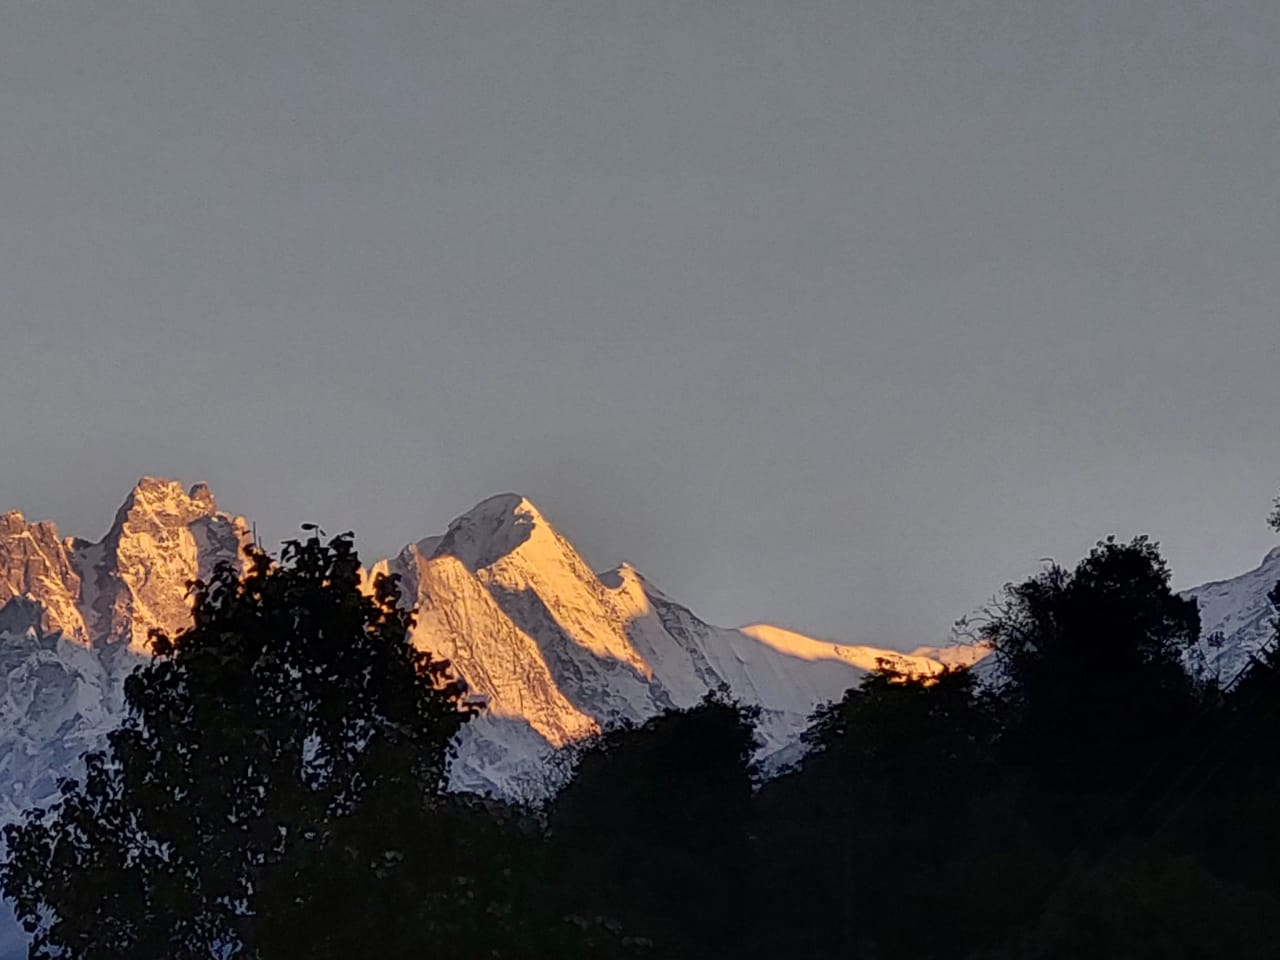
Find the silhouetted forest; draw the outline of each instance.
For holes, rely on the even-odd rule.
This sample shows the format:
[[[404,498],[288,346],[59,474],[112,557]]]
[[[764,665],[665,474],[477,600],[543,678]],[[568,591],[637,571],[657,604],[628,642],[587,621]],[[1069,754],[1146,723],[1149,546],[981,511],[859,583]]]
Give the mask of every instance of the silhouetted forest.
[[[177,637],[155,637],[155,659],[128,680],[129,719],[53,807],[9,828],[1,881],[40,958],[148,960],[198,958],[742,958],[1272,958],[1280,910],[1280,661],[1273,648],[1228,685],[1194,680],[1181,665],[1201,629],[1196,604],[1172,593],[1167,565],[1151,541],[1103,541],[1073,569],[1055,565],[1005,590],[969,630],[994,650],[980,677],[959,669],[923,681],[883,671],[815,714],[797,767],[766,779],[754,766],[753,712],[721,697],[605,735],[581,749],[567,783],[543,808],[522,808],[442,790],[450,740],[472,711],[446,664],[412,648],[394,579],[364,594],[351,537],[289,543],[278,561],[257,553],[244,579],[225,568],[195,590],[195,626]]]

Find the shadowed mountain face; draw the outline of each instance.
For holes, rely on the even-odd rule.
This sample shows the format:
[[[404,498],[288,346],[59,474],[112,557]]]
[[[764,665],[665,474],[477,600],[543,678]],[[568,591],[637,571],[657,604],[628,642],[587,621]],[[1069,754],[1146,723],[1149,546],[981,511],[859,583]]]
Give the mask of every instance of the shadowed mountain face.
[[[453,787],[524,799],[539,796],[551,787],[546,761],[552,751],[618,723],[639,722],[666,709],[693,705],[709,691],[722,690],[760,710],[760,758],[767,764],[795,755],[797,738],[816,705],[839,697],[882,660],[904,672],[932,673],[981,653],[968,648],[920,648],[911,654],[819,640],[766,624],[731,630],[706,623],[627,565],[597,575],[530,502],[508,493],[482,502],[438,535],[414,541],[395,557],[375,563],[369,572],[400,575],[406,604],[417,610],[414,643],[451,662],[488,709],[464,729],[450,774]],[[143,655],[152,628],[174,633],[190,622],[188,583],[222,561],[237,562],[249,528],[243,519],[222,513],[203,484],[186,490],[174,481],[144,478],[129,495],[106,536],[97,543],[61,538],[51,522],[30,523],[17,512],[0,516],[0,819],[51,796],[57,777],[77,771],[80,752],[98,743],[119,717],[123,679]],[[1193,590],[1205,613],[1206,631],[1223,630],[1225,643],[1204,651],[1197,668],[1236,671],[1264,636],[1268,613],[1265,595],[1280,574],[1279,550],[1251,575]]]
[[[1252,656],[1260,651],[1274,637],[1273,620],[1276,614],[1268,595],[1280,582],[1280,547],[1269,552],[1257,568],[1233,579],[1208,583],[1188,590],[1182,595],[1195,599],[1200,609],[1202,624],[1201,640],[1189,657],[1189,667],[1198,674],[1228,683],[1243,671]]]

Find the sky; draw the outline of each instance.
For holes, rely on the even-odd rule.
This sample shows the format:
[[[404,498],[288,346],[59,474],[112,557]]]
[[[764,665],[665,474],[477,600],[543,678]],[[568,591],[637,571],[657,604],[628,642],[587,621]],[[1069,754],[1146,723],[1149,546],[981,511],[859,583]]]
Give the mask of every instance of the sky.
[[[950,624],[1049,556],[1071,564],[1107,533],[1158,538],[1182,587],[1248,570],[1277,541],[1264,522],[1280,481],[1280,10],[1273,0],[1017,3],[992,0],[697,0],[465,0],[212,0],[13,1],[0,36],[0,507],[58,521],[62,532],[97,539],[139,475],[208,481],[224,509],[249,515],[272,543],[310,522],[355,533],[367,559],[395,552],[497,491],[522,492],[601,570],[626,559],[705,618],[726,625],[766,620],[825,637],[904,647],[946,640]]]

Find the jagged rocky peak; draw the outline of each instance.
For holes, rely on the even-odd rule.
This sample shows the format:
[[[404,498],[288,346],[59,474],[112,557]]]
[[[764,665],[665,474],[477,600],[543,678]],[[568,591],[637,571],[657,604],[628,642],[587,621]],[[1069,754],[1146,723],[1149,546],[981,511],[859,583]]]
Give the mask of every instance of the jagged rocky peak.
[[[86,626],[77,606],[80,596],[80,581],[65,543],[60,538],[56,526],[50,521],[27,522],[22,513],[11,511],[0,516],[0,609],[18,599],[34,602],[43,611],[38,622],[43,633],[61,633],[68,638],[84,644],[89,640]]]
[[[187,490],[177,481],[157,477],[145,476],[138,481],[117,513],[116,525],[144,523],[150,521],[188,524],[200,517],[211,516],[217,513],[216,503],[208,486],[203,483],[197,483]]]
[[[369,580],[384,572],[401,575],[402,604],[416,612],[415,645],[449,660],[487,710],[464,728],[450,775],[453,787],[528,799],[547,786],[546,759],[552,750],[619,723],[640,722],[664,710],[694,704],[709,691],[727,689],[742,702],[760,707],[761,760],[771,770],[799,755],[797,740],[817,704],[837,699],[884,658],[910,672],[929,673],[983,656],[983,648],[920,648],[908,653],[813,638],[767,624],[729,630],[707,623],[625,563],[598,575],[532,503],[515,493],[487,499],[451,523],[443,534],[414,541],[397,556],[371,565]],[[100,743],[123,709],[122,682],[154,628],[173,634],[190,624],[189,581],[207,577],[219,561],[238,561],[250,535],[244,520],[221,512],[208,486],[146,476],[130,492],[103,540],[60,539],[53,523],[31,523],[18,513],[0,514],[0,822],[55,794],[57,777],[77,772],[81,750]],[[1279,549],[1250,574],[1188,591],[1199,603],[1208,639],[1194,653],[1194,668],[1229,680],[1273,634],[1268,593],[1280,578]]]
[[[86,617],[93,638],[107,644],[126,644],[136,649],[145,649],[151,630],[158,629],[171,634],[186,627],[190,621],[190,582],[208,577],[219,562],[243,563],[242,549],[249,541],[248,525],[242,518],[220,513],[208,486],[199,482],[188,490],[174,480],[143,476],[123,503],[109,532],[99,544],[87,546],[76,552],[83,576]]]

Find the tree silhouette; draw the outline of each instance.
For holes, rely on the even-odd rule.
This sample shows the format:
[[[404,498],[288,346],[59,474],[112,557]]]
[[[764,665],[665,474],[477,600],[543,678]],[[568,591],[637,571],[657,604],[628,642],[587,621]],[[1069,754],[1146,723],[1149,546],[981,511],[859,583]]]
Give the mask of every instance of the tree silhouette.
[[[0,885],[33,938],[31,957],[74,960],[418,958],[437,954],[503,960],[797,956],[821,960],[1110,956],[1267,957],[1280,911],[1280,819],[1280,641],[1268,645],[1232,685],[1198,684],[1183,667],[1201,628],[1196,604],[1172,593],[1167,565],[1149,540],[1103,541],[1071,570],[1051,563],[1039,575],[1009,586],[973,629],[993,649],[994,666],[909,677],[884,668],[814,714],[797,768],[761,785],[753,761],[757,713],[720,696],[604,735],[580,748],[572,775],[545,809],[529,809],[443,790],[450,745],[469,711],[447,664],[413,649],[394,578],[364,585],[350,536],[289,543],[278,562],[251,551],[247,576],[225,567],[195,589],[194,626],[177,637],[154,637],[155,659],[127,681],[128,719],[52,806],[7,829]]]
[[[412,939],[428,937],[450,892],[406,875],[402,842],[439,803],[450,741],[469,714],[447,664],[411,647],[395,579],[379,577],[369,593],[361,591],[361,569],[349,534],[324,542],[315,535],[285,545],[280,563],[251,548],[245,577],[227,565],[194,587],[194,626],[175,637],[154,636],[154,658],[126,681],[127,718],[103,752],[88,756],[83,780],[62,782],[60,800],[4,831],[8,849],[0,880],[32,942],[32,958],[82,958],[341,957],[364,955],[372,936],[387,944],[382,956],[411,955],[409,943],[397,943],[391,932],[419,922]]]
[[[639,726],[609,732],[585,750],[574,777],[548,811],[548,822],[573,906],[584,914],[609,916],[629,930],[655,940],[660,956],[735,956],[740,937],[749,929],[741,886],[749,872],[748,832],[752,792],[751,759],[755,746],[753,722],[757,713],[713,694],[691,709],[660,715]]]
[[[1145,809],[1151,798],[1142,788],[1157,789],[1170,773],[1157,767],[1177,763],[1174,754],[1193,734],[1199,707],[1195,685],[1183,667],[1183,657],[1199,638],[1200,622],[1196,601],[1177,596],[1170,588],[1170,573],[1155,544],[1142,536],[1128,543],[1105,539],[1071,571],[1053,563],[1040,575],[1005,589],[1004,596],[977,630],[980,638],[992,646],[1004,678],[1005,731],[1002,740],[1003,762],[1031,779],[1042,812],[1060,817],[1064,840],[1074,844],[1085,838],[1109,842],[1108,825],[1125,828],[1125,814]]]
[[[860,956],[917,958],[961,954],[962,946],[985,942],[990,887],[978,882],[1001,847],[991,827],[993,713],[967,670],[953,670],[931,677],[912,677],[884,668],[866,678],[839,701],[819,708],[803,738],[809,750],[799,770],[763,786],[758,803],[759,881],[776,891],[776,914],[805,919],[789,925],[770,921],[761,925],[762,957],[789,954],[826,958]],[[904,922],[904,897],[926,922]],[[999,833],[1009,835],[1011,824],[1002,820]]]

